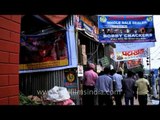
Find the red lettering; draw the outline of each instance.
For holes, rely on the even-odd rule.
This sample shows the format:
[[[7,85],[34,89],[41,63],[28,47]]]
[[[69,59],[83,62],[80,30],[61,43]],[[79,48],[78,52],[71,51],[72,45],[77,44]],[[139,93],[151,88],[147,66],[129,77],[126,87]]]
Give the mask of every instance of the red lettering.
[[[112,17],[108,17],[108,20],[124,20],[124,16],[110,16]]]
[[[140,16],[126,16],[126,19],[129,20],[145,20],[146,17]]]
[[[144,49],[140,49],[139,52],[139,54],[143,54],[144,53]]]
[[[129,64],[133,63],[129,60],[128,63]]]
[[[139,51],[137,49],[135,52],[134,50],[134,55],[138,55],[139,53]]]
[[[128,51],[122,52],[122,55],[126,56],[130,56],[134,55],[143,54],[144,53],[144,49],[139,49],[141,50]]]
[[[131,52],[130,50],[128,53],[128,56],[132,56],[133,54],[132,50]]]
[[[122,52],[123,55],[126,56],[129,54],[126,52]]]

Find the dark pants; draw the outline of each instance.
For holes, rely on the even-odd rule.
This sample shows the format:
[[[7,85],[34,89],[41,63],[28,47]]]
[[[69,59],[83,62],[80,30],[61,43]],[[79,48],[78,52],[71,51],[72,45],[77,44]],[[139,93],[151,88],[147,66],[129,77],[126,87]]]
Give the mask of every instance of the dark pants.
[[[125,97],[125,105],[127,105],[128,106],[130,102],[130,105],[134,105],[134,97]]]
[[[147,95],[138,95],[138,97],[139,105],[144,106],[148,105],[147,104]]]
[[[117,106],[121,106],[122,104],[122,92],[115,92],[114,94],[115,102]]]
[[[99,106],[103,106],[104,105],[109,106],[113,106],[113,104],[112,100],[111,95],[104,93],[99,95],[98,96],[98,102]]]
[[[84,84],[83,89],[83,105],[88,106],[93,106],[94,104],[94,97],[95,99],[94,95],[95,97],[94,92],[94,86],[85,86]]]

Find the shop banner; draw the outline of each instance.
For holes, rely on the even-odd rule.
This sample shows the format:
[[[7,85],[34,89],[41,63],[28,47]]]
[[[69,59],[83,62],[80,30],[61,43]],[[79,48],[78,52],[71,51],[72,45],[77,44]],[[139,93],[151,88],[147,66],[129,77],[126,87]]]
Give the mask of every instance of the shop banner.
[[[99,34],[99,38],[98,38],[100,42],[105,43],[112,43],[110,42],[123,43],[140,42],[154,42],[156,41],[155,37],[153,20],[153,16],[109,16],[102,15],[98,16],[98,22]]]
[[[142,59],[137,59],[135,60],[129,60],[126,62],[128,70],[129,69],[130,69],[138,67],[142,64]]]
[[[60,31],[44,35],[26,36],[21,36],[20,49],[20,70],[29,70],[40,69],[49,68],[53,67],[64,66],[68,65],[68,53],[66,36],[66,32],[67,31],[63,30],[61,31]]]
[[[89,26],[87,23],[82,20],[81,19],[79,15],[74,15],[74,24],[77,30],[81,30],[85,32],[88,36],[93,37],[97,42],[98,40],[98,36],[96,32],[96,26],[92,25],[94,26]]]
[[[143,43],[115,43],[116,47],[116,51],[120,52],[123,51],[127,51],[140,49],[154,47],[155,46],[155,42],[145,42]]]
[[[147,57],[148,53],[148,50],[146,49],[139,49],[137,50],[130,51],[126,51],[118,52],[116,50],[116,61],[125,61],[135,59],[146,57]]]
[[[105,56],[104,57],[100,59],[102,66],[105,67],[110,65],[109,57]]]

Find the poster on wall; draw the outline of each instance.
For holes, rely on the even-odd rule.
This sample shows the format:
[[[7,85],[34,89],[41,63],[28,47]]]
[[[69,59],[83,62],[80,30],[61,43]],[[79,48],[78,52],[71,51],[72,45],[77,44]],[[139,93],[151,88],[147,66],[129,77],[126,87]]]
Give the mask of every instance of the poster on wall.
[[[65,72],[65,76],[64,85],[65,87],[70,89],[71,88],[77,88],[77,76],[76,69],[72,68],[74,69],[66,69]]]
[[[147,57],[148,53],[148,49],[137,49],[139,50],[128,51],[116,52],[116,61],[125,61],[135,59],[142,58],[143,57]]]
[[[137,59],[133,60],[129,60],[126,62],[128,70],[129,69],[133,69],[131,68],[139,67],[142,63],[142,59]]]
[[[69,68],[71,69],[67,69],[64,71],[65,75],[64,83],[64,87],[66,87],[68,91],[70,94],[70,95],[74,95],[78,94],[78,90],[77,92],[78,88],[77,75],[77,71],[76,73],[77,69],[78,68]]]
[[[56,67],[60,66],[64,66],[68,65],[68,53],[66,35],[66,31],[64,30],[62,31],[60,31],[44,35],[23,36],[21,36],[20,49],[20,70],[32,70],[39,69]]]
[[[131,15],[126,16],[122,16],[120,15],[116,16],[112,16],[100,15],[99,17],[98,15],[98,19],[99,37],[99,41],[103,43],[112,43],[110,42],[123,43],[140,42],[156,42],[154,30],[153,17],[154,16],[129,16]]]

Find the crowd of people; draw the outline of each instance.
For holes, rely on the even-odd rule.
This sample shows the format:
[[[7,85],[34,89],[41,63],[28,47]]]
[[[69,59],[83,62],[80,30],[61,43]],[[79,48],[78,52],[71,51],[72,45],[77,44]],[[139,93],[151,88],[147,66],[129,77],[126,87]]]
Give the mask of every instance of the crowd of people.
[[[154,99],[158,99],[157,89],[156,84],[157,84],[156,80],[160,82],[160,75],[156,78],[153,71],[151,71],[149,78],[145,78],[144,73],[144,71],[140,71],[136,73],[129,71],[127,72],[126,76],[122,75],[122,73],[118,72],[114,69],[110,69],[110,67],[105,67],[104,70],[99,73],[99,74],[95,72],[95,66],[92,62],[88,64],[88,69],[86,70],[84,74],[83,85],[83,97],[82,102],[83,100],[83,105],[98,105],[96,104],[97,102],[99,106],[105,106],[103,105],[109,106],[113,106],[114,104],[117,106],[122,106],[122,99],[124,99],[125,103],[125,105],[134,105],[134,100],[137,99],[140,106],[146,106],[148,102],[148,96],[152,96]],[[94,99],[97,98],[99,99]]]

